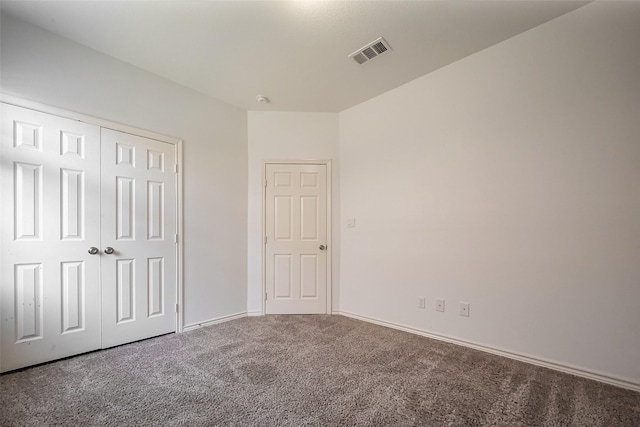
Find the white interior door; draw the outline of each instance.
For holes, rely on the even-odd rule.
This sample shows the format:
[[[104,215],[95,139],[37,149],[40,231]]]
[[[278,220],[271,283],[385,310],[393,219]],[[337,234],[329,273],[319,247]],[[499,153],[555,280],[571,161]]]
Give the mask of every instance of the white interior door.
[[[266,247],[265,253],[266,263],[265,270],[266,296],[265,313],[270,314],[318,314],[327,312],[327,165],[309,164],[267,164],[265,169],[266,177],[265,213]]]
[[[176,241],[176,157],[174,145],[125,133],[103,128],[101,133],[102,147],[102,242],[104,253],[101,258],[103,279],[102,296],[102,347],[108,347],[170,332],[176,331]]]
[[[2,216],[1,227],[0,320],[0,371],[6,371],[100,348],[100,254],[88,254],[89,247],[100,247],[100,152],[99,127],[1,103],[1,144],[0,161]]]

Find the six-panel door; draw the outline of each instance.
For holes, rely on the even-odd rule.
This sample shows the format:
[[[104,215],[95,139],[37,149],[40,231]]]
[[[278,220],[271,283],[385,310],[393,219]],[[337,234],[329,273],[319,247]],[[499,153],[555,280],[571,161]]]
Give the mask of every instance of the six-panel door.
[[[176,200],[175,147],[171,144],[104,128],[101,133],[102,149],[102,239],[103,251],[110,247],[114,253],[104,253],[101,258],[103,279],[102,298],[102,346],[107,347],[175,331],[176,277]]]
[[[266,178],[265,226],[267,239],[265,252],[266,264],[266,284],[267,298],[265,306],[267,314],[318,314],[327,312],[326,268],[327,264],[327,188],[326,165],[303,164],[267,164],[265,168]]]
[[[1,251],[1,372],[100,348],[100,254],[90,255],[87,250],[100,244],[99,218],[100,214],[100,142],[99,127],[0,103],[2,137],[0,158],[2,202]]]

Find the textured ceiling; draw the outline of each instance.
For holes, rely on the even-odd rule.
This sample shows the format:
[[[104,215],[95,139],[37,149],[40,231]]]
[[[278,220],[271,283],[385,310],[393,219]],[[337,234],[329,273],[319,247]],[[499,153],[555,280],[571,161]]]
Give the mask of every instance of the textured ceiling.
[[[341,111],[575,9],[587,3],[580,1],[491,1],[487,0],[425,1],[30,1],[3,1],[2,11],[104,53],[231,104],[250,110],[295,111]],[[394,49],[391,53],[360,67],[346,56],[382,35]],[[259,93],[273,100],[270,104],[258,104],[255,99]]]

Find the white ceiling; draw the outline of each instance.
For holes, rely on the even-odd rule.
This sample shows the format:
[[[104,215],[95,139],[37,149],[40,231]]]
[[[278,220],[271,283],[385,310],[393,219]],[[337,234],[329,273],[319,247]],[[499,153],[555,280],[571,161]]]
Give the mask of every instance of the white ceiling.
[[[433,1],[184,1],[3,1],[1,5],[2,11],[114,57],[231,104],[250,110],[338,112],[343,110],[584,5],[586,1],[519,1],[467,0]],[[362,66],[346,56],[382,35],[394,49],[391,53]],[[266,105],[255,102],[258,93],[268,97],[273,101]]]

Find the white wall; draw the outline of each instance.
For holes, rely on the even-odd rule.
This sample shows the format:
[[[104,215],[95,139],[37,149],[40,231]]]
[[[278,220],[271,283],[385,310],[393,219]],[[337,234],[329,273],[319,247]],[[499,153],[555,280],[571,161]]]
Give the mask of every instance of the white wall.
[[[256,314],[262,310],[262,229],[261,225],[262,205],[262,185],[263,161],[268,160],[332,160],[332,216],[334,225],[332,239],[333,298],[332,302],[334,311],[338,307],[340,257],[339,212],[339,165],[337,161],[339,152],[338,143],[338,113],[302,113],[249,111],[248,116],[248,244],[248,313]]]
[[[340,310],[600,373],[640,385],[640,54],[640,2],[609,3],[589,5],[340,113],[341,243],[342,241]],[[460,300],[471,303],[471,317],[458,316]],[[435,312],[435,298],[446,298],[446,313]],[[417,309],[417,296],[427,296],[427,310]],[[346,218],[356,217],[357,228],[345,228]]]
[[[247,129],[246,112],[215,100],[11,17],[3,16],[1,24],[0,90],[7,94],[177,137],[184,140],[184,234],[185,325],[246,311],[246,295]]]

